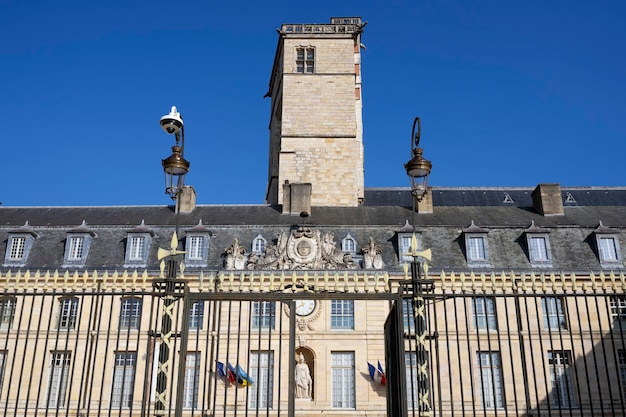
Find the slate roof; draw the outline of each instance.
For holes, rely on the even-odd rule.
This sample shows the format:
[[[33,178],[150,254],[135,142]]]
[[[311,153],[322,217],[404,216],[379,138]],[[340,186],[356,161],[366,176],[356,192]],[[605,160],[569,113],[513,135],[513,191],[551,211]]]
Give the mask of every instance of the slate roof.
[[[433,213],[415,213],[416,229],[421,234],[424,246],[433,249],[432,270],[469,270],[465,254],[463,230],[472,223],[487,230],[491,269],[497,270],[531,270],[525,243],[525,232],[532,223],[549,232],[553,262],[550,271],[585,271],[602,269],[597,254],[594,231],[600,223],[614,231],[622,247],[626,248],[626,187],[594,187],[562,188],[563,199],[573,201],[564,205],[564,215],[544,216],[532,209],[532,187],[504,188],[447,188],[437,187],[433,189]],[[236,239],[250,251],[253,239],[260,234],[272,245],[280,232],[287,232],[302,224],[333,234],[337,247],[349,233],[356,241],[358,252],[373,238],[383,249],[383,259],[389,270],[402,269],[397,254],[397,233],[413,216],[409,190],[405,188],[366,189],[364,203],[358,207],[313,207],[309,217],[282,215],[279,207],[266,205],[200,205],[191,213],[179,215],[180,238],[183,243],[186,232],[200,224],[210,235],[209,259],[205,269],[214,270],[223,268],[223,252]],[[147,268],[158,270],[156,255],[158,247],[168,247],[177,219],[171,206],[56,207],[18,207],[0,206],[0,260],[4,260],[9,236],[27,224],[36,236],[26,266],[30,269],[60,269],[63,262],[65,244],[69,231],[77,229],[82,223],[95,234],[84,269],[123,269],[127,235],[142,224],[154,233]],[[623,269],[623,263],[614,267]]]

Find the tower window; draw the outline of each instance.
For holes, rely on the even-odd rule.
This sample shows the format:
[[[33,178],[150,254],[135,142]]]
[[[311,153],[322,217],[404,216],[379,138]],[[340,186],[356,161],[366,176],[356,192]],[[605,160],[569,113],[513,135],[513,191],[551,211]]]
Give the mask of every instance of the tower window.
[[[315,49],[311,47],[297,47],[296,50],[296,61],[297,73],[303,73],[310,74],[314,73],[315,55]]]

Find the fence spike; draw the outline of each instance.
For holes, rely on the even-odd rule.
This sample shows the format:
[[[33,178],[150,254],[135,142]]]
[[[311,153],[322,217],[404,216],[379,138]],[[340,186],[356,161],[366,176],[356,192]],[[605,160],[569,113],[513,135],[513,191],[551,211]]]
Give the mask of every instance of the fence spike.
[[[596,291],[597,287],[596,282],[596,277],[594,272],[592,271],[590,274],[591,287],[593,291]]]
[[[607,288],[606,283],[606,277],[604,271],[600,271],[600,277],[601,287],[603,291],[606,291]]]
[[[616,278],[613,270],[611,270],[610,273],[611,287],[613,291],[616,291]]]

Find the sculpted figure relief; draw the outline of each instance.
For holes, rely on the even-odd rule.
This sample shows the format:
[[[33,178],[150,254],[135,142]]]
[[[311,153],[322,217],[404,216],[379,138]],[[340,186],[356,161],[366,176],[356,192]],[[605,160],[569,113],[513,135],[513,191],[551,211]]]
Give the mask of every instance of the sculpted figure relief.
[[[232,245],[225,250],[226,255],[225,264],[225,268],[227,269],[244,270],[246,263],[246,249],[238,243],[238,239],[235,239]]]
[[[288,234],[283,231],[279,234],[275,245],[267,245],[265,254],[249,257],[247,265],[247,269],[355,269],[356,265],[349,254],[345,254],[337,246],[332,233],[321,234],[320,230],[315,230],[302,226]]]
[[[381,247],[375,244],[374,240],[370,236],[370,241],[368,245],[363,248],[363,253],[364,269],[383,269],[385,266],[381,255],[382,251]]]
[[[300,353],[298,363],[295,367],[295,398],[311,399],[312,385],[312,379],[310,375],[310,371],[308,366],[305,361],[304,357],[302,353]]]
[[[350,253],[344,253],[336,243],[332,233],[321,234],[321,231],[304,226],[301,226],[289,233],[281,232],[276,236],[276,243],[267,245],[263,254],[247,254],[245,248],[239,244],[237,238],[225,251],[225,268],[239,270],[245,269],[252,270],[262,270],[266,269],[281,270],[292,269],[297,270],[308,269],[312,270],[331,269],[354,269],[358,268]],[[382,250],[371,237],[369,244],[363,248],[363,268],[368,269],[383,269],[385,265],[381,257]]]

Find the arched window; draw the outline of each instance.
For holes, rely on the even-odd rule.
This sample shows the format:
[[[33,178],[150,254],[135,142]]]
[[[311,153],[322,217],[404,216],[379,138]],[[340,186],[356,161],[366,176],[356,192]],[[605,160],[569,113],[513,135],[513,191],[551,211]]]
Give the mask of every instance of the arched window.
[[[354,238],[353,239],[349,233],[342,241],[342,248],[343,252],[352,254],[356,253],[356,242]]]
[[[261,254],[265,251],[266,243],[266,239],[260,234],[253,240],[252,247],[252,252],[257,254]]]

